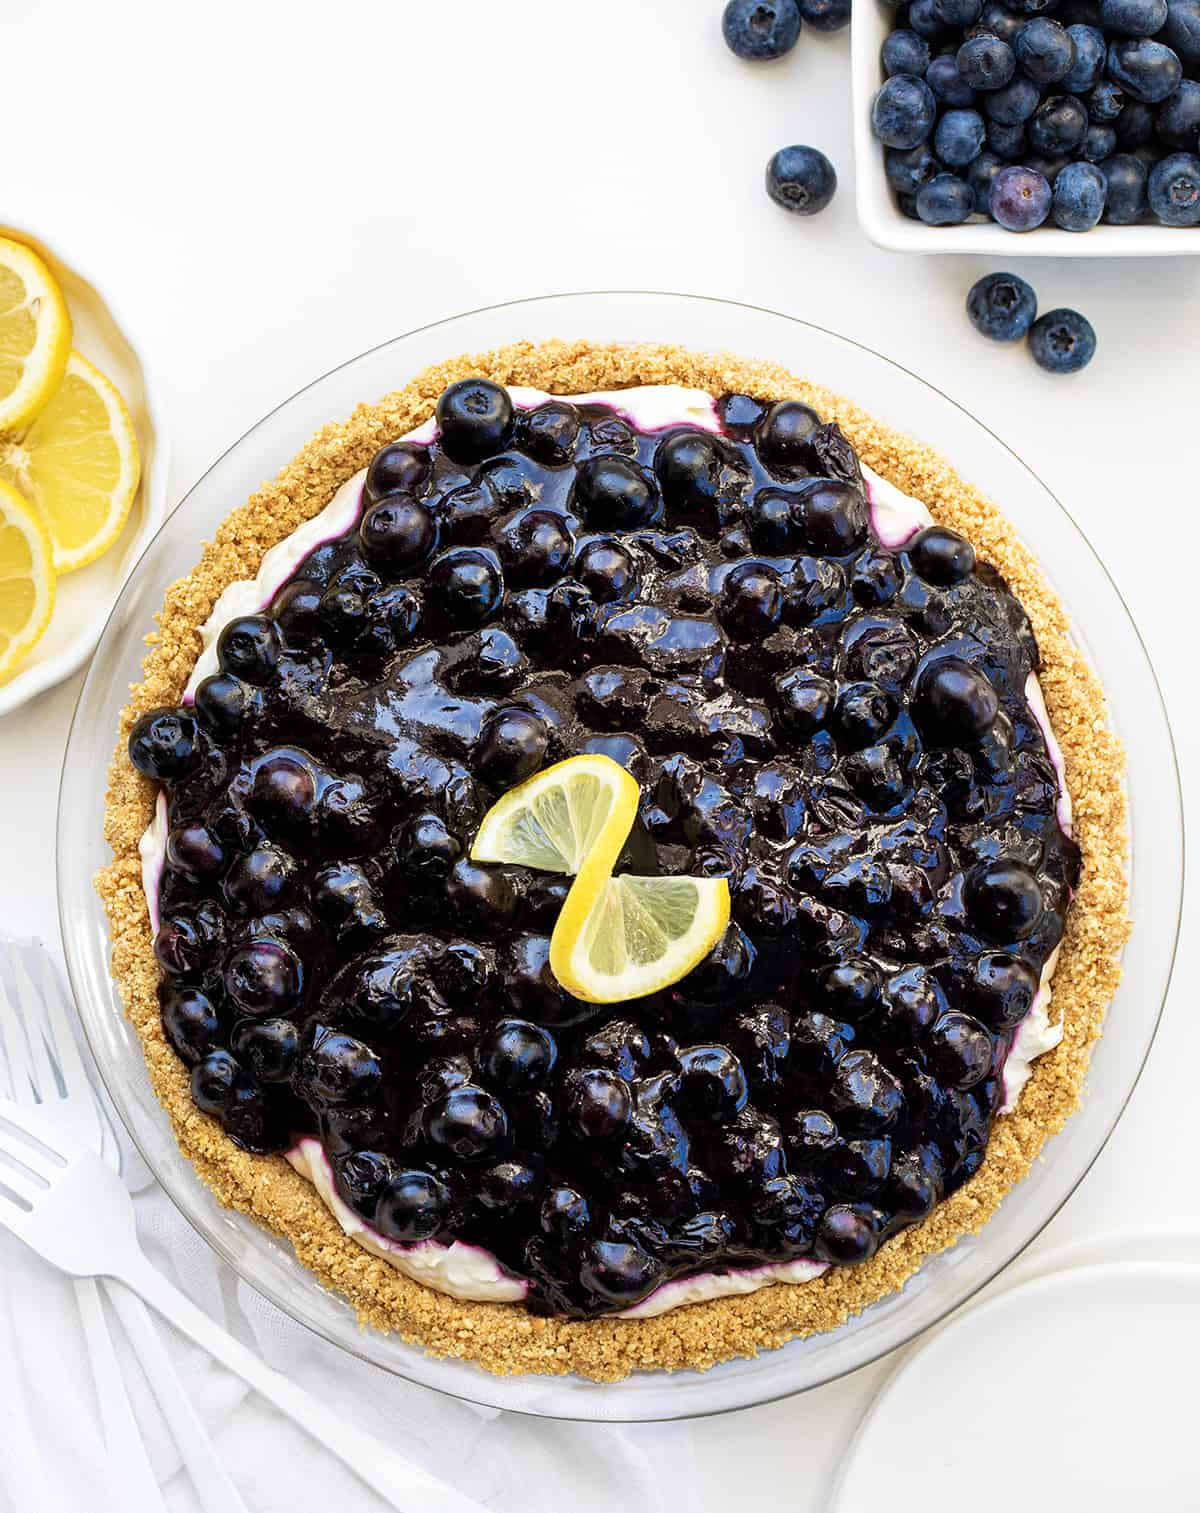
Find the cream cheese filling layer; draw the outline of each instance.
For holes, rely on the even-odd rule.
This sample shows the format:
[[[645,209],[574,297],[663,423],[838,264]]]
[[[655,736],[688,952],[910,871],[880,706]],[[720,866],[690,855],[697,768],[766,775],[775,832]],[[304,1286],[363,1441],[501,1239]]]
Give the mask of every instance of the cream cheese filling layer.
[[[509,1274],[489,1251],[459,1242],[406,1244],[388,1239],[363,1220],[337,1193],[328,1156],[317,1138],[303,1137],[285,1158],[314,1188],[344,1232],[364,1248],[427,1287],[463,1300],[511,1303],[523,1301],[529,1285]],[[184,703],[190,702],[200,682],[218,671],[216,645],[222,630],[232,619],[262,611],[310,552],[350,530],[359,516],[365,468],[343,483],[323,510],[265,553],[255,578],[232,583],[221,593],[200,632],[202,649],[185,688]],[[603,404],[644,433],[686,424],[718,433],[721,429],[714,398],[705,392],[676,385],[659,385],[580,395],[554,396],[534,388],[511,386],[508,391],[515,407],[532,408],[556,396],[578,404]],[[647,1318],[680,1307],[725,1296],[746,1294],[777,1283],[798,1284],[812,1280],[828,1269],[824,1263],[802,1258],[668,1282],[616,1317]],[[1016,1029],[1002,1075],[1004,1098],[999,1113],[1012,1112],[1031,1073],[1033,1061],[1060,1043],[1063,1027],[1050,1021],[1051,982],[1058,955],[1057,949],[1046,961],[1032,1007]],[[934,521],[926,507],[862,464],[873,529],[885,546],[898,547]],[[142,880],[153,930],[159,926],[159,886],[165,859],[168,803],[160,791],[153,819],[140,841]],[[1063,759],[1036,675],[1030,673],[1024,692],[1058,776],[1057,816],[1064,833],[1071,834],[1071,803],[1065,780]],[[436,418],[397,439],[427,445],[437,438]]]

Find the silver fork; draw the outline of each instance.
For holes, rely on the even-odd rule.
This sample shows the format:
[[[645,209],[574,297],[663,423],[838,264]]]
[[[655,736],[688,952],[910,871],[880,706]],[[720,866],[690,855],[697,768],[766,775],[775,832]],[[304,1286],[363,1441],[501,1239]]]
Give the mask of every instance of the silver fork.
[[[405,1459],[276,1370],[213,1321],[149,1262],[138,1242],[131,1196],[117,1174],[98,1156],[66,1139],[41,1107],[23,1107],[0,1098],[0,1222],[56,1267],[76,1277],[108,1276],[128,1286],[167,1319],[296,1422],[395,1507],[427,1513],[486,1513],[482,1506]]]
[[[24,1108],[42,1105],[65,1135],[86,1148],[102,1152],[113,1169],[120,1171],[120,1144],[88,1076],[70,1025],[71,1013],[64,988],[47,950],[39,943],[0,939],[0,1092],[6,1091]],[[104,1288],[126,1332],[175,1441],[205,1513],[247,1513],[244,1501],[234,1486],[180,1380],[161,1337],[142,1302],[122,1287]],[[75,1286],[97,1389],[105,1442],[115,1474],[125,1478],[127,1492],[138,1499],[131,1507],[164,1510],[163,1496],[153,1475],[123,1381],[95,1280],[78,1278]],[[4,1087],[4,1062],[8,1072],[8,1088]]]

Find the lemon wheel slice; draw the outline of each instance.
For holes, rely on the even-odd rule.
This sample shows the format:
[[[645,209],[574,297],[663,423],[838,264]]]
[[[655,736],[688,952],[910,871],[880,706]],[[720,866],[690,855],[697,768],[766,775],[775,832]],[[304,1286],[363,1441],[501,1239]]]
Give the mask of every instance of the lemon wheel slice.
[[[728,925],[731,904],[725,878],[612,876],[612,872],[637,815],[639,788],[632,776],[608,756],[582,754],[553,765],[504,795],[485,816],[470,852],[474,861],[504,863],[575,876],[550,940],[550,967],[560,984],[577,998],[592,1002],[617,1002],[650,994],[682,978],[709,953]]]
[[[10,431],[26,425],[48,400],[63,378],[71,348],[72,328],[67,306],[59,286],[41,258],[23,244],[0,237],[0,431]]]
[[[71,352],[62,382],[21,436],[0,441],[0,476],[16,486],[35,506],[53,540],[55,571],[66,574],[92,562],[113,544],[125,524],[140,480],[140,459],[133,424],[119,392],[105,375],[79,354]]]
[[[471,850],[471,860],[504,863],[571,875],[601,871],[605,878],[610,874],[636,816],[639,796],[637,781],[610,757],[584,754],[557,763],[507,792],[485,815]]]
[[[0,683],[11,674],[46,629],[52,613],[56,584],[52,558],[52,543],[41,521],[23,498],[9,485],[0,480]]]

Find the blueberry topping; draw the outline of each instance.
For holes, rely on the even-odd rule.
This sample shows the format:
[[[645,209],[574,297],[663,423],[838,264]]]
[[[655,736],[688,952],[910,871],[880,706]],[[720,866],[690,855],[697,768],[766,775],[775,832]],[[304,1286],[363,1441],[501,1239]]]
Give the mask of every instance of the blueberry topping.
[[[998,1070],[1058,939],[1080,858],[1057,824],[1054,773],[1023,693],[1038,651],[1022,609],[966,539],[938,523],[891,547],[875,535],[858,457],[842,432],[801,399],[719,398],[716,430],[684,425],[643,433],[609,406],[553,400],[516,413],[486,380],[467,380],[444,399],[434,441],[387,446],[370,468],[360,520],[300,563],[263,614],[242,618],[192,708],[153,710],[134,733],[140,768],[166,786],[167,834],[157,938],[163,1035],[194,1078],[197,1102],[242,1149],[267,1153],[319,1138],[343,1201],[389,1240],[476,1245],[527,1284],[530,1309],[581,1318],[616,1312],[670,1279],[803,1257],[854,1265],[978,1169],[1003,1095]],[[566,994],[549,965],[550,938],[573,882],[567,875],[470,861],[471,840],[494,798],[553,762],[583,751],[612,755],[639,783],[639,814],[617,870],[728,878],[734,918],[708,959],[664,992],[625,1005],[593,1005]],[[909,35],[942,51],[926,64],[943,121],[916,146],[887,149],[890,180],[917,196],[950,178],[955,217],[1001,180],[999,154],[984,147],[954,176],[934,156],[965,157],[1024,81],[1041,101],[1028,75],[961,77],[962,41],[1016,40],[993,5],[963,40],[951,0],[913,0]],[[992,336],[1019,334],[1034,314],[1020,281],[998,274],[972,292],[972,317]],[[1073,175],[1047,159],[1040,168],[1061,217]],[[1123,214],[1120,153],[1104,157],[1109,213]],[[1156,108],[1129,100],[1129,131],[1154,133]]]

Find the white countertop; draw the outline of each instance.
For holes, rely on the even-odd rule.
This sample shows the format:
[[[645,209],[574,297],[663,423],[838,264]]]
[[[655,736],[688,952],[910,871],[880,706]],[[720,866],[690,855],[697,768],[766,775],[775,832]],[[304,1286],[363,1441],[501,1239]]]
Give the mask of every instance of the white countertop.
[[[6,216],[79,248],[137,316],[159,375],[173,446],[172,504],[215,456],[280,399],[341,360],[411,327],[488,302],[566,289],[641,287],[724,295],[807,317],[878,349],[967,405],[1030,463],[1074,515],[1114,574],[1148,645],[1173,718],[1188,798],[1195,785],[1200,718],[1194,664],[1197,571],[1200,258],[1144,263],[1038,262],[1013,255],[1005,265],[1034,281],[1043,308],[1075,303],[1098,329],[1099,353],[1081,376],[1049,378],[1026,355],[977,338],[962,311],[967,287],[996,263],[886,255],[864,241],[853,215],[847,37],[808,34],[781,64],[741,65],[719,38],[720,0],[609,0],[603,5],[534,0],[271,6],[213,0],[200,9],[136,0],[107,4],[11,0],[0,28],[8,122],[22,124],[5,172]],[[1112,1230],[1155,1230],[1195,1221],[1200,1205],[1194,1138],[1200,1025],[1191,990],[1196,935],[1185,928],[1172,999],[1142,1084],[1109,1147],[1037,1249]],[[888,1368],[886,1362],[807,1397],[715,1420],[691,1436],[688,1503],[699,1510],[777,1503],[815,1513],[844,1440]],[[58,767],[78,679],[0,722],[0,813],[6,862],[0,870],[0,911],[6,930],[56,938],[52,851]],[[794,140],[822,147],[836,163],[842,186],[830,210],[810,221],[789,217],[766,200],[761,177],[771,151]],[[586,1509],[605,1505],[604,1464],[580,1455],[578,1500]]]

